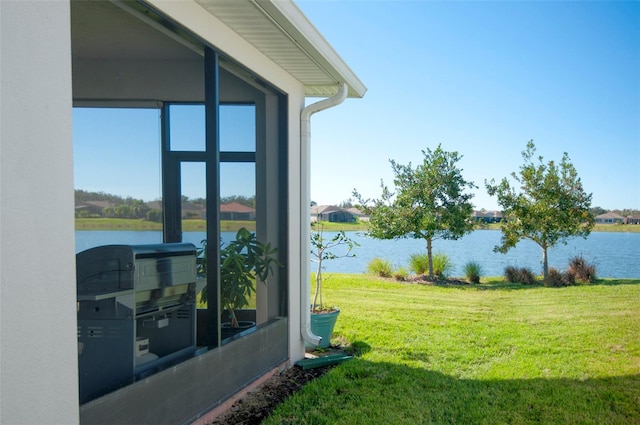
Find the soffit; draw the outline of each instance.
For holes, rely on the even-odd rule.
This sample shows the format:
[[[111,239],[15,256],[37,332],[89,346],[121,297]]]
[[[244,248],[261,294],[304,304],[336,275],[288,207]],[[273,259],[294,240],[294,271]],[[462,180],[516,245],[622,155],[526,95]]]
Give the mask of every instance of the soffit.
[[[292,1],[276,0],[196,0],[203,8],[216,17],[302,83],[308,96],[330,96],[336,93],[338,84],[345,82],[349,85],[349,97],[363,97],[366,91],[365,86]]]
[[[330,96],[335,94],[340,83],[348,83],[350,97],[362,97],[366,91],[366,87],[313,26],[293,2],[280,0],[193,0],[205,10],[217,18],[303,84],[306,96]],[[127,13],[129,2],[71,0],[72,42],[73,57],[77,59],[126,60],[154,59],[159,60],[201,60],[201,51],[183,40],[179,36],[167,37],[167,31],[159,30],[157,23],[142,23],[140,13]]]

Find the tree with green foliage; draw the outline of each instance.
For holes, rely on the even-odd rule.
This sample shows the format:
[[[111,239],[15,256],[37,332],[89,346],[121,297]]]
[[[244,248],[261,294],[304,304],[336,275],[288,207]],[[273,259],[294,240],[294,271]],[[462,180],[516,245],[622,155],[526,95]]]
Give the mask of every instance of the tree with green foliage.
[[[432,247],[432,242],[437,239],[457,240],[473,229],[471,218],[473,207],[470,201],[474,194],[464,192],[466,188],[471,189],[476,187],[473,182],[466,181],[457,165],[462,157],[456,152],[446,152],[439,146],[433,151],[429,149],[422,151],[424,157],[423,162],[414,169],[411,164],[402,165],[390,159],[394,175],[395,193],[381,182],[382,194],[379,199],[364,200],[355,189],[353,195],[370,216],[370,225],[369,234],[376,239],[393,239],[404,238],[425,239],[428,257],[428,271],[430,279],[434,277]]]
[[[552,161],[545,164],[542,156],[535,157],[535,146],[532,140],[527,143],[526,150],[522,152],[524,162],[517,175],[514,171],[511,175],[519,187],[520,191],[505,178],[497,185],[494,179],[484,184],[490,196],[497,196],[498,202],[503,208],[504,220],[502,224],[502,234],[501,245],[495,247],[493,251],[505,253],[522,239],[530,239],[542,248],[543,278],[548,279],[548,249],[560,242],[565,243],[572,237],[587,237],[594,225],[594,217],[590,212],[592,195],[585,192],[580,179],[566,151],[559,165]]]

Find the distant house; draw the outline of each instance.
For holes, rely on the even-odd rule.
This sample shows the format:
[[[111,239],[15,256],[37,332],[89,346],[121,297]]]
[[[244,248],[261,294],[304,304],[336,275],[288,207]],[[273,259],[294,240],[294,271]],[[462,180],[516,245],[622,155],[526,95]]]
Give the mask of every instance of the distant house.
[[[348,223],[356,222],[357,218],[365,221],[369,218],[356,208],[350,208],[346,209],[330,205],[311,206],[311,222],[322,221]]]
[[[478,222],[489,223],[495,223],[503,221],[503,213],[500,211],[488,211],[482,210],[480,211],[473,211],[472,215],[472,219]]]
[[[256,209],[235,202],[220,205],[220,220],[256,220]],[[199,218],[206,219],[206,210],[203,206],[191,203],[182,203],[181,208],[182,208],[181,213],[182,218]],[[162,210],[162,201],[153,201],[146,204],[152,209]]]
[[[241,204],[236,202],[232,202],[227,204],[220,204],[220,220],[256,220],[256,211],[255,209]]]
[[[361,211],[358,209],[354,207],[350,208],[348,208],[345,210],[349,212],[352,214],[356,217],[361,221],[365,221],[368,222],[369,220],[369,216],[365,214]]]
[[[600,224],[622,224],[626,222],[626,218],[616,213],[609,212],[595,216],[595,223]]]
[[[635,216],[630,215],[625,218],[625,224],[632,224],[636,225],[640,224],[640,216],[637,215]]]
[[[181,209],[181,217],[184,219],[206,219],[206,210],[204,205],[194,204],[192,203],[182,202]]]

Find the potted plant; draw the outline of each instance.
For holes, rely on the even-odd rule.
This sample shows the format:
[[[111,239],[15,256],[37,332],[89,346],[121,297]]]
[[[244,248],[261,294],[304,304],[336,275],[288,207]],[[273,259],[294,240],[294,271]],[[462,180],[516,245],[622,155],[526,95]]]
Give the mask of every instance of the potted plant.
[[[325,348],[329,346],[332,333],[340,311],[338,307],[325,305],[322,298],[323,268],[323,261],[339,258],[350,257],[355,257],[352,251],[359,244],[347,237],[344,231],[339,231],[330,239],[325,239],[323,232],[323,225],[319,223],[319,231],[311,231],[311,253],[313,262],[317,263],[314,297],[311,306],[311,332],[323,338],[318,347]],[[340,246],[346,247],[346,251],[338,255],[331,250]]]
[[[250,298],[255,292],[255,282],[257,278],[266,285],[268,276],[273,270],[274,265],[281,266],[276,257],[277,249],[269,244],[265,244],[258,241],[255,234],[244,228],[240,228],[237,233],[235,239],[220,248],[220,297],[221,309],[227,312],[229,321],[222,323],[222,337],[230,336],[249,327],[255,326],[255,322],[239,321],[235,312],[248,306]],[[199,274],[206,273],[206,249],[207,241],[203,239],[198,264],[198,270]],[[207,300],[207,290],[206,285],[201,294],[201,300]]]

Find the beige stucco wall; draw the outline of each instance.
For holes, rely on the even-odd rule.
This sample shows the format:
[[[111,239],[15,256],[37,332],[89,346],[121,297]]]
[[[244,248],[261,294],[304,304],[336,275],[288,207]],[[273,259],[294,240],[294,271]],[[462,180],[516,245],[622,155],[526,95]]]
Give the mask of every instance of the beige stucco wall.
[[[1,59],[0,182],[0,424],[73,424],[78,422],[74,207],[72,164],[71,79],[69,3],[62,1],[4,1],[0,2]]]

